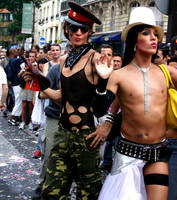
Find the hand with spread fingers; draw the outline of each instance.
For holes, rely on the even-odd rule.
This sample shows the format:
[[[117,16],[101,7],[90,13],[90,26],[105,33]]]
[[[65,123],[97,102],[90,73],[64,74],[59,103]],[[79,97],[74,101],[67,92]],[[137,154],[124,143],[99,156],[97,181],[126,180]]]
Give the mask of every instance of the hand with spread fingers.
[[[97,127],[96,131],[90,134],[86,137],[86,141],[87,140],[93,137],[94,137],[93,141],[91,142],[90,147],[94,147],[96,148],[101,141],[101,144],[104,144],[105,140],[106,142],[107,137],[109,134],[111,130],[112,126],[113,125],[109,122],[105,121],[102,125]]]
[[[109,77],[113,70],[113,61],[109,62],[109,60],[107,56],[108,55],[100,55],[102,56],[97,56],[95,60],[95,64],[96,70],[98,74],[101,78],[105,79],[109,78]]]

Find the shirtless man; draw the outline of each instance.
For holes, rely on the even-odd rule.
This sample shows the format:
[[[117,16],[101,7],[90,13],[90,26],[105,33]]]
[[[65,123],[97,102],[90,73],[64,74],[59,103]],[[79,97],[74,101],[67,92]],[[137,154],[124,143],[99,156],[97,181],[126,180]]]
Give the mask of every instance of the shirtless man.
[[[105,107],[105,113],[115,96],[118,97],[119,104],[121,108],[123,117],[122,124],[122,132],[118,142],[117,150],[112,169],[105,182],[99,196],[98,200],[106,200],[110,199],[119,200],[125,200],[129,199],[138,200],[166,200],[168,193],[168,160],[170,153],[167,148],[166,135],[166,118],[167,96],[167,87],[165,77],[160,68],[151,62],[152,55],[156,53],[158,42],[162,40],[163,36],[163,30],[159,27],[155,25],[155,19],[152,12],[149,8],[139,7],[133,10],[130,16],[130,24],[122,31],[122,39],[125,43],[126,47],[124,52],[123,67],[119,70],[114,70],[111,75],[108,82],[106,91],[97,91],[99,101],[96,105],[98,110],[102,111]],[[106,122],[86,138],[95,137],[91,145],[96,147],[102,140],[104,142],[112,127],[110,118]],[[175,85],[177,88],[177,71],[171,67],[167,67]],[[114,115],[117,110],[117,106],[113,105],[111,111]]]

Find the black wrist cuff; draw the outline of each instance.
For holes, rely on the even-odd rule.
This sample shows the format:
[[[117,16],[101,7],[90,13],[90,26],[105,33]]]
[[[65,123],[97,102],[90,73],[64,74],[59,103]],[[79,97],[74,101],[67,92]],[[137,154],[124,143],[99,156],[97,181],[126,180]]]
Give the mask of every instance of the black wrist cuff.
[[[107,85],[108,79],[103,79],[99,77],[97,88],[97,91],[100,93],[102,93],[106,91],[106,87]]]

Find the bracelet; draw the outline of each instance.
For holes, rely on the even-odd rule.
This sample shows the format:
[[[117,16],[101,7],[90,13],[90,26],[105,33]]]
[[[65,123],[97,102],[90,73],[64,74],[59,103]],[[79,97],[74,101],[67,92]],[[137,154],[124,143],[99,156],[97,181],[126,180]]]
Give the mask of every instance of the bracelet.
[[[117,116],[117,115],[110,112],[108,112],[106,116],[105,122],[106,121],[107,121],[113,124],[116,122]]]
[[[106,95],[107,91],[106,89],[104,92],[99,92],[96,88],[96,93],[101,96],[104,95]]]

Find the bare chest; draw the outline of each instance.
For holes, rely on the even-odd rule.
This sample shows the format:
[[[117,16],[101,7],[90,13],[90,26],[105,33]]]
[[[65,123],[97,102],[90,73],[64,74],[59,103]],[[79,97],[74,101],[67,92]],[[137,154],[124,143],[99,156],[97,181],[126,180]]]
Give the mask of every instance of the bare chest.
[[[128,74],[126,79],[126,76],[120,83],[119,93],[125,98],[131,98],[132,102],[133,100],[135,101],[142,98],[143,102],[145,98],[148,98],[148,102],[149,101],[157,99],[163,99],[167,97],[167,88],[165,78],[163,74],[161,71],[155,70],[151,70],[147,72],[145,76],[141,71],[137,71],[137,73],[129,73],[129,76]]]

